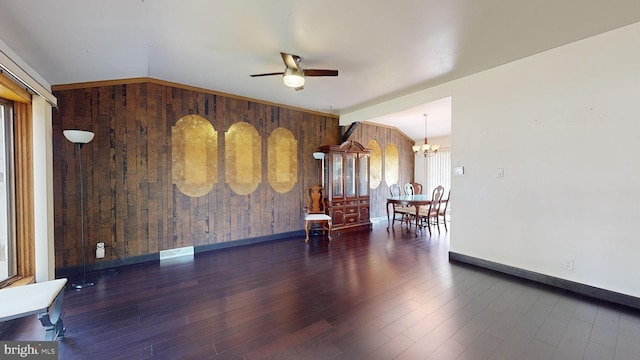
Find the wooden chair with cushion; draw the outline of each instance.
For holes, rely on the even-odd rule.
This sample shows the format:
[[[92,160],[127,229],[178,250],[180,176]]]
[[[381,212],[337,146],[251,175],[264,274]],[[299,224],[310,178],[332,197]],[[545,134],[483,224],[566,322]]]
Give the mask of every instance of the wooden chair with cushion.
[[[396,220],[400,220],[401,226],[403,221],[405,221],[410,213],[410,209],[406,207],[399,205],[393,204],[392,227]],[[389,188],[391,197],[397,196],[401,196],[401,187],[397,184],[392,184]],[[395,217],[399,214],[400,218]]]
[[[450,197],[451,190],[449,190],[447,198],[441,201],[440,204],[439,213],[438,211],[439,221],[441,216],[442,220],[441,220],[444,225],[445,229],[445,231],[448,231],[447,224],[447,220],[446,218],[449,205]]]
[[[407,183],[404,185],[404,189],[406,196],[420,194],[422,190],[422,186],[421,184],[412,182],[413,183]],[[418,219],[415,219],[414,207],[407,207],[408,211],[406,215],[404,218],[407,223],[407,225],[410,225],[412,219],[414,219],[417,223]],[[417,184],[418,188],[415,188]]]
[[[404,185],[404,189],[405,195],[413,195],[415,194],[415,190],[412,184],[413,183],[407,183]]]
[[[328,231],[328,238],[330,242],[332,240],[331,236],[332,220],[330,216],[326,214],[326,202],[324,194],[324,188],[318,185],[314,185],[307,189],[306,193],[307,199],[307,206],[304,208],[305,212],[305,233],[306,235],[305,242],[309,242],[309,224],[314,222],[327,223]]]
[[[431,224],[433,223],[437,225],[439,231],[440,231],[439,224],[439,217],[440,205],[444,192],[444,187],[438,185],[433,191],[431,199],[431,202],[429,206],[421,207],[419,213],[421,225],[427,227],[430,235],[431,233]]]
[[[391,196],[400,196],[401,194],[401,189],[399,185],[397,184],[392,184],[389,188]]]

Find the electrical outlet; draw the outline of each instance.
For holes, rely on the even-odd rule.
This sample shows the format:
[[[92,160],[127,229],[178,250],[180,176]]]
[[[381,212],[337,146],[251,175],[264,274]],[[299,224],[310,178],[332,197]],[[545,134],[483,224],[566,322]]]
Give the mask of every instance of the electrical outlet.
[[[105,256],[105,247],[104,243],[100,242],[101,243],[97,243],[96,248],[96,258],[104,258]]]
[[[564,267],[565,270],[572,271],[574,270],[574,260],[572,259],[567,259],[569,260],[565,260]]]

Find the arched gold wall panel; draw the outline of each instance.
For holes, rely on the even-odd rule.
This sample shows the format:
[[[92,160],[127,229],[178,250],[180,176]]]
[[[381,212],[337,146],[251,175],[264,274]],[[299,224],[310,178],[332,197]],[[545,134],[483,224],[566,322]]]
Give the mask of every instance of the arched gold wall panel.
[[[217,181],[217,133],[207,119],[197,115],[186,115],[180,119],[172,129],[172,181],[183,194],[192,197],[200,197],[210,192]]]
[[[297,147],[297,141],[291,131],[281,127],[275,129],[268,138],[268,179],[270,184],[275,191],[279,193],[285,193],[291,190],[295,185],[297,181],[298,164],[297,161],[298,154]]]
[[[382,150],[379,143],[375,140],[370,140],[366,147],[371,150],[370,159],[370,189],[376,189],[380,185],[382,178]]]
[[[241,195],[248,195],[255,191],[262,180],[261,175],[261,169],[262,165],[261,156],[261,138],[255,128],[250,124],[246,122],[237,122],[231,126],[225,134],[225,173],[226,181],[234,192]]]
[[[399,176],[399,151],[397,145],[393,143],[389,143],[386,147],[385,152],[385,181],[388,187],[398,182]]]

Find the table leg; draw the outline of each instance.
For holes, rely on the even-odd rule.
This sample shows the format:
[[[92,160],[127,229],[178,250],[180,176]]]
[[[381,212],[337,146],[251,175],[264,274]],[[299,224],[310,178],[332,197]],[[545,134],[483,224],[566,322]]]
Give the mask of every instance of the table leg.
[[[61,316],[61,310],[64,293],[64,287],[58,294],[50,307],[45,312],[38,314],[38,318],[45,330],[45,340],[50,341],[54,341],[64,337],[65,330]]]

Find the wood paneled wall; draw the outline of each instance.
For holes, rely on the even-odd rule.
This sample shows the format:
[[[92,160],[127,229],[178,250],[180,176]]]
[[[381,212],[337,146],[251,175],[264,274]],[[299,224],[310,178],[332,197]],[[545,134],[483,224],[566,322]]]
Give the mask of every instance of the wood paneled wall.
[[[303,230],[303,189],[317,182],[317,162],[311,155],[320,145],[335,144],[339,141],[338,119],[328,115],[297,110],[240,98],[151,82],[144,81],[137,83],[112,83],[102,86],[53,90],[60,106],[53,113],[54,146],[55,236],[56,269],[81,265],[80,217],[77,149],[62,136],[62,129],[80,129],[94,131],[95,139],[82,148],[85,195],[85,237],[88,267],[97,262],[157,253],[162,250],[227,242]],[[193,198],[184,195],[172,183],[171,128],[183,115],[196,114],[208,119],[218,133],[218,181],[211,192],[201,197]],[[224,178],[224,133],[234,122],[245,121],[254,126],[262,136],[262,182],[251,195],[238,195],[231,191]],[[298,181],[291,191],[281,194],[273,190],[268,182],[267,139],[270,133],[279,126],[291,130],[298,142]],[[95,259],[95,248],[98,241],[107,244],[106,259]]]
[[[378,187],[374,189],[370,189],[370,218],[387,217],[386,208],[386,199],[390,196],[389,187],[386,183],[384,176],[384,163],[385,149],[389,143],[393,143],[397,145],[399,153],[399,169],[398,184],[402,187],[403,184],[414,181],[414,177],[415,157],[411,147],[416,143],[404,134],[395,128],[375,125],[375,124],[364,122],[358,125],[349,138],[349,140],[354,140],[366,146],[370,140],[376,140],[380,145],[382,149],[382,162],[383,166],[382,179]]]

